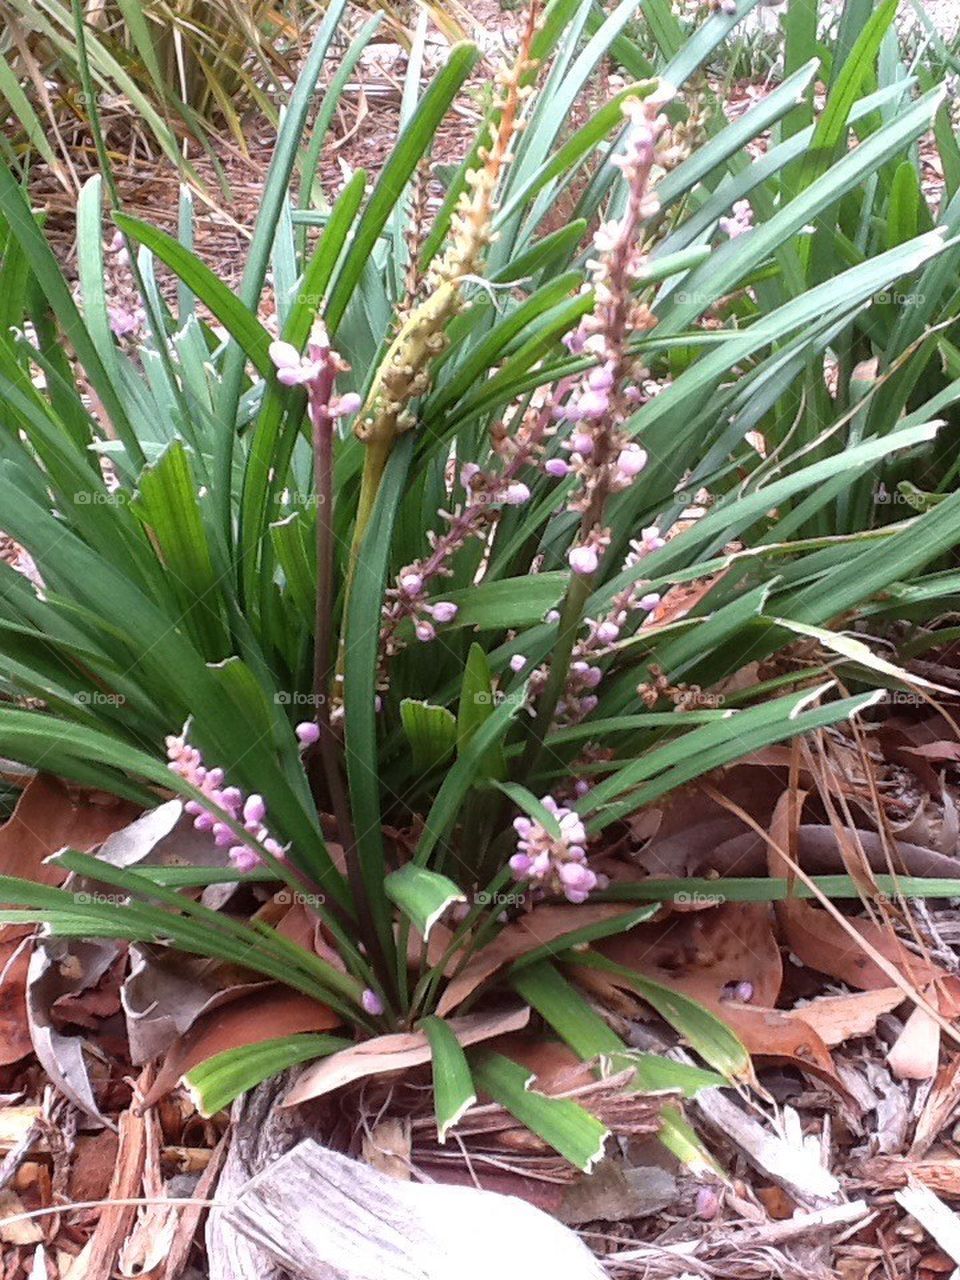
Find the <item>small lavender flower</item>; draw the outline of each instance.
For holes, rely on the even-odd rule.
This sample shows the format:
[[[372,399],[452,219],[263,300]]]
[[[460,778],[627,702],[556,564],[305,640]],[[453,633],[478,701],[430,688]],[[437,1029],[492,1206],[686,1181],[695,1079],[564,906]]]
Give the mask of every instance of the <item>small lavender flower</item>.
[[[277,381],[286,387],[303,386],[307,392],[310,418],[314,427],[326,425],[336,418],[354,414],[361,408],[362,400],[356,392],[337,396],[333,395],[336,376],[350,367],[332,348],[322,322],[316,321],[306,351],[303,355],[290,343],[280,340],[271,343],[267,351],[277,371]]]
[[[572,547],[568,554],[568,562],[573,572],[585,576],[589,576],[596,572],[599,566],[599,560],[596,550],[590,545]]]
[[[361,1003],[365,1012],[372,1016],[379,1016],[383,1014],[384,1010],[384,1006],[382,1001],[375,991],[367,987],[363,992],[361,998]]]
[[[529,501],[531,495],[529,487],[524,483],[517,481],[508,485],[504,491],[503,496],[503,501],[508,505],[521,505]]]
[[[452,622],[459,612],[459,608],[455,603],[447,601],[441,601],[427,607],[435,621],[442,624]]]
[[[320,729],[318,724],[313,721],[306,721],[299,724],[295,727],[295,733],[301,748],[306,748],[312,745],[318,741],[320,736]]]
[[[734,239],[753,229],[753,210],[748,200],[741,200],[734,203],[731,210],[731,216],[721,217],[718,221],[719,229],[730,239]]]
[[[529,880],[545,892],[561,894],[573,903],[581,904],[598,885],[598,877],[586,864],[586,832],[581,819],[573,810],[559,805],[553,796],[543,796],[541,803],[557,821],[560,836],[554,836],[539,822],[524,816],[515,819],[513,825],[518,837],[517,852],[510,858],[509,865],[517,880]]]

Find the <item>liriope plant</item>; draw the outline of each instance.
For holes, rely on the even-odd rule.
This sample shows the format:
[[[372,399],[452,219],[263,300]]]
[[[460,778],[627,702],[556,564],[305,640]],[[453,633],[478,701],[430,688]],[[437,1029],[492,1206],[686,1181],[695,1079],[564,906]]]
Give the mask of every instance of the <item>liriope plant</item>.
[[[520,997],[582,1057],[633,1068],[636,1086],[693,1088],[750,1071],[742,1046],[715,1016],[677,999],[662,1006],[712,1070],[700,1073],[627,1050],[558,964],[650,914],[656,883],[606,884],[603,854],[626,820],[678,787],[751,751],[861,714],[905,675],[844,632],[881,626],[894,609],[923,622],[957,593],[960,502],[939,445],[960,390],[949,359],[957,314],[954,192],[939,209],[904,200],[916,140],[941,127],[942,92],[881,51],[893,13],[887,4],[834,45],[826,106],[814,109],[815,44],[792,43],[782,83],[733,122],[716,109],[702,75],[754,1],[723,6],[681,42],[660,5],[656,64],[573,127],[570,116],[603,58],[638,59],[624,33],[639,3],[625,0],[599,23],[588,0],[556,0],[530,18],[490,97],[477,141],[423,223],[422,183],[437,130],[479,59],[461,43],[424,89],[411,78],[397,142],[375,181],[360,171],[321,204],[311,175],[323,137],[302,135],[342,6],[331,6],[285,113],[240,288],[234,294],[192,252],[189,196],[177,239],[105,205],[99,177],[85,185],[77,207],[79,287],[75,298],[12,171],[0,168],[3,258],[0,267],[0,525],[30,559],[32,577],[0,563],[0,755],[152,808],[166,802],[209,843],[209,867],[124,866],[69,850],[56,858],[62,873],[113,886],[115,902],[4,878],[5,920],[40,922],[54,935],[118,937],[208,957],[285,984],[323,1004],[343,1034],[294,1036],[212,1060],[190,1076],[208,1110],[276,1070],[396,1029],[423,1030],[448,1089],[437,1097],[441,1133],[480,1087],[509,1107],[517,1098],[509,1063],[460,1045],[457,1012]],[[303,905],[324,943],[311,951],[264,923],[207,908],[194,891],[217,882],[274,885]],[[534,1122],[559,1151],[588,1166],[598,1136],[576,1109],[543,1106]],[[924,478],[926,498],[902,513],[863,496]],[[129,256],[129,298],[104,294],[104,253]],[[505,931],[528,919],[533,945],[485,969]],[[666,1140],[694,1160],[693,1136],[671,1111]],[[753,661],[765,674],[733,693],[723,681]],[[175,306],[157,284],[160,268],[178,277]],[[800,634],[806,658],[777,667]],[[545,938],[532,918],[547,909],[553,925]]]

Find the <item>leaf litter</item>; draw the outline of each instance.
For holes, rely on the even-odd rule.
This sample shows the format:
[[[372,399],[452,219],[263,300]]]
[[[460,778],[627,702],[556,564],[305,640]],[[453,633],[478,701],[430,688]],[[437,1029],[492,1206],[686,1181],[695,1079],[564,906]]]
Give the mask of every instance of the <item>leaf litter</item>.
[[[708,1090],[686,1111],[728,1175],[709,1192],[651,1142],[666,1098],[625,1092],[629,1071],[598,1077],[569,1050],[536,1031],[528,1008],[498,1013],[485,996],[491,978],[533,951],[555,946],[563,970],[628,1043],[683,1057],[682,1040],[619,974],[569,963],[562,940],[574,929],[615,919],[629,908],[618,902],[578,908],[539,906],[507,927],[464,968],[448,954],[446,1008],[470,1039],[484,1039],[531,1070],[537,1090],[577,1098],[619,1137],[599,1190],[574,1209],[570,1189],[590,1183],[494,1102],[479,1100],[442,1145],[425,1100],[429,1053],[423,1033],[381,1037],[303,1071],[287,1102],[309,1099],[330,1134],[330,1099],[349,1100],[362,1122],[344,1149],[396,1168],[516,1194],[577,1222],[586,1240],[629,1274],[673,1275],[679,1259],[697,1275],[789,1275],[811,1240],[833,1231],[839,1275],[869,1277],[887,1255],[937,1274],[928,1236],[950,1244],[951,1200],[960,1200],[960,1167],[952,1128],[960,1095],[960,1051],[940,1025],[956,1016],[958,913],[937,899],[921,914],[901,900],[869,896],[873,875],[892,873],[936,875],[956,863],[956,756],[937,723],[888,732],[888,721],[864,745],[835,734],[817,762],[780,749],[763,753],[641,815],[608,858],[611,880],[706,876],[717,892],[661,904],[653,918],[590,944],[598,955],[700,1002],[734,1031],[753,1056],[757,1087],[726,1095]],[[223,1142],[223,1119],[197,1117],[176,1083],[190,1064],[224,1048],[279,1034],[334,1028],[339,1019],[318,1002],[202,960],[174,967],[162,947],[43,942],[31,955],[25,928],[11,926],[0,1012],[19,1051],[0,1079],[18,1089],[0,1110],[0,1158],[17,1157],[3,1214],[27,1275],[40,1241],[47,1249],[46,1274],[69,1276],[72,1262],[117,1266],[119,1274],[157,1273],[158,1260],[185,1228],[174,1209],[159,1206],[57,1214],[58,1238],[22,1214],[50,1203],[54,1154],[32,1104],[46,1067],[73,1114],[71,1200],[86,1187],[115,1199],[164,1198],[205,1176]],[[145,819],[36,779],[0,837],[39,881],[61,882],[63,870],[44,860],[64,844],[94,849],[117,865],[175,866],[193,856],[178,840],[178,814],[164,806]],[[723,878],[768,873],[778,878],[855,872],[870,910],[853,898],[830,910],[816,901],[742,902],[726,898]],[[263,895],[252,903],[292,938],[329,954],[323,934],[300,906],[281,908]],[[13,838],[34,804],[44,821],[27,846]],[[440,926],[428,962],[447,952],[453,933]],[[896,783],[915,756],[914,794],[906,797]],[[30,1018],[13,997],[19,981],[28,987]],[[122,1080],[149,1060],[133,1093]],[[935,789],[923,771],[937,766]],[[906,738],[926,750],[906,753]],[[837,806],[852,822],[837,826]],[[929,1008],[911,1004],[914,989]]]

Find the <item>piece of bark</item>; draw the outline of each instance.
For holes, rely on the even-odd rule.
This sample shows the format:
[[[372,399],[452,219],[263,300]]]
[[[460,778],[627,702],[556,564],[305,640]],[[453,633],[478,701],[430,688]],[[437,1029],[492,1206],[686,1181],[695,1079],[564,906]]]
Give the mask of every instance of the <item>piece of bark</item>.
[[[738,1106],[719,1089],[705,1089],[698,1093],[694,1103],[706,1119],[735,1145],[755,1167],[789,1192],[796,1200],[820,1207],[837,1198],[840,1188],[838,1180],[820,1161],[809,1146],[788,1142],[785,1138],[770,1132]]]
[[[302,1135],[303,1114],[300,1110],[278,1107],[277,1102],[291,1082],[295,1072],[286,1072],[246,1094],[234,1104],[228,1151],[214,1196],[219,1204],[231,1203],[254,1175],[265,1169],[294,1146]],[[210,1280],[284,1280],[284,1273],[264,1250],[237,1231],[222,1209],[214,1208],[209,1213],[205,1229],[205,1238]]]
[[[212,1153],[208,1162],[196,1185],[195,1192],[197,1204],[186,1207],[181,1211],[162,1274],[162,1280],[179,1280],[187,1264],[194,1239],[201,1219],[207,1207],[204,1202],[212,1198],[212,1192],[228,1150],[228,1136],[224,1135]]]
[[[146,1156],[146,1120],[132,1107],[121,1115],[118,1128],[119,1140],[116,1166],[107,1197],[107,1202],[102,1209],[92,1238],[86,1275],[90,1277],[111,1277],[120,1250],[131,1230],[136,1214],[136,1207],[131,1205],[110,1204],[111,1201],[134,1199],[139,1196]],[[152,1067],[144,1070],[136,1086],[141,1097],[152,1081]]]
[[[527,1280],[531,1274],[549,1274],[552,1280],[601,1280],[605,1273],[581,1240],[561,1224],[522,1201],[464,1187],[402,1183],[307,1139],[251,1180],[229,1208],[220,1211],[222,1219],[297,1280],[447,1280],[454,1275],[459,1280]]]
[[[960,1218],[927,1186],[911,1175],[905,1188],[894,1193],[894,1199],[922,1225],[935,1242],[956,1264],[960,1264]]]

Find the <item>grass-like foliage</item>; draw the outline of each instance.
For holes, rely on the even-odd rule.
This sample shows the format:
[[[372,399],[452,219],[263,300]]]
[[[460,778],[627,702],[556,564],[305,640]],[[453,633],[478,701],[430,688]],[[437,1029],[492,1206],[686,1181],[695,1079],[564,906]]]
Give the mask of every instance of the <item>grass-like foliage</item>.
[[[649,908],[599,910],[614,894],[590,865],[624,820],[680,785],[762,746],[854,716],[899,678],[845,632],[936,615],[960,583],[949,554],[960,540],[953,406],[960,396],[956,335],[960,157],[938,85],[921,88],[897,55],[894,4],[848,2],[831,43],[819,43],[814,5],[792,3],[782,83],[730,120],[702,74],[755,1],[723,6],[685,37],[664,0],[644,6],[657,49],[653,67],[623,35],[639,4],[626,0],[600,20],[589,0],[554,0],[527,29],[513,65],[499,69],[475,147],[426,219],[422,191],[433,138],[480,56],[461,43],[424,89],[408,83],[398,140],[375,181],[358,171],[327,208],[307,198],[323,134],[302,135],[343,4],[331,6],[285,112],[240,288],[235,295],[191,252],[190,203],[184,200],[179,241],[116,210],[107,223],[100,178],[86,183],[76,209],[80,296],[76,301],[13,172],[0,168],[0,527],[30,553],[35,582],[0,563],[0,755],[152,806],[172,791],[222,854],[221,866],[163,874],[62,854],[63,866],[129,895],[125,906],[5,880],[0,897],[59,934],[151,940],[254,970],[322,1000],[358,1035],[423,1025],[434,1053],[442,1129],[477,1085],[509,1100],[517,1082],[496,1055],[466,1054],[444,1020],[458,974],[530,905],[555,902],[563,924],[503,976],[583,1055],[616,1053],[620,1043],[544,957],[629,926]],[[196,886],[239,877],[283,883],[310,908],[337,960],[195,901]],[[290,1037],[202,1073],[196,1087],[218,1102],[283,1065],[341,1047],[340,1038]],[[104,289],[104,253],[118,233],[139,288],[140,336],[120,341]],[[739,1056],[716,1019],[669,1001],[664,1009],[716,1068],[736,1073]],[[596,1140],[573,1113],[534,1109],[533,1123],[585,1164]],[[638,80],[568,124],[602,58],[614,55]],[[931,210],[921,186],[916,144],[933,131],[947,182],[941,206]],[[677,1067],[648,1061],[640,1084],[680,1082]],[[157,286],[159,265],[178,277],[175,305]],[[777,663],[800,637],[804,659]],[[752,662],[753,682],[723,683]],[[268,289],[277,331],[262,321]]]

